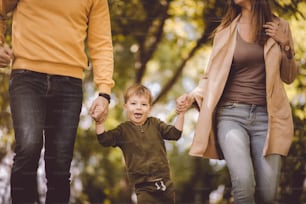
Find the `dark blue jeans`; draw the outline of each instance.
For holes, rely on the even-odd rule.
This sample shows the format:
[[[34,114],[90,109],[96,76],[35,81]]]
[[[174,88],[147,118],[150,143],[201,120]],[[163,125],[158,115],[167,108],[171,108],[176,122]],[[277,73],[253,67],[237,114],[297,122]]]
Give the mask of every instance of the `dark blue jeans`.
[[[46,203],[68,203],[70,195],[70,169],[73,153],[74,145],[80,114],[82,103],[82,83],[81,79],[63,76],[57,76],[25,70],[13,70],[11,76],[9,91],[10,103],[16,142],[15,149],[15,154],[11,177],[11,194],[13,204],[18,203],[33,203],[38,200],[37,185],[37,169],[42,147],[45,146],[45,152],[44,157],[47,182],[47,188]]]

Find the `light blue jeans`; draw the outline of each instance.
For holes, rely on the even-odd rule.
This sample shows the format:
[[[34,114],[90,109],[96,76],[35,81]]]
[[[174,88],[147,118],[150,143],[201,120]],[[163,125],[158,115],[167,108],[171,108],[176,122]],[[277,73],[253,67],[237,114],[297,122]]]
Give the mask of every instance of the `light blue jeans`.
[[[262,155],[267,135],[268,127],[268,114],[265,106],[251,105],[236,103],[226,103],[221,106],[218,106],[216,114],[217,126],[217,135],[218,141],[226,162],[230,174],[235,204],[253,204],[274,203],[278,185],[281,162],[281,156],[276,154],[267,156]]]

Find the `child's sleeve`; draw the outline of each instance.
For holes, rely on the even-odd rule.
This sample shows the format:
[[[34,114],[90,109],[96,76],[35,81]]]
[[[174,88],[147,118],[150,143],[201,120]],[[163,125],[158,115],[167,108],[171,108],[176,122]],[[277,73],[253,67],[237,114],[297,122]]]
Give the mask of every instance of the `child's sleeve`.
[[[102,134],[98,134],[97,137],[98,140],[101,145],[106,147],[110,147],[110,146],[114,147],[118,146],[118,139],[121,133],[120,128],[121,127],[117,127],[117,128],[108,131],[104,131]]]
[[[179,130],[172,125],[170,125],[158,119],[156,119],[156,123],[157,122],[160,129],[161,134],[163,138],[163,139],[170,140],[176,140],[180,139],[181,135],[182,135],[182,131]]]

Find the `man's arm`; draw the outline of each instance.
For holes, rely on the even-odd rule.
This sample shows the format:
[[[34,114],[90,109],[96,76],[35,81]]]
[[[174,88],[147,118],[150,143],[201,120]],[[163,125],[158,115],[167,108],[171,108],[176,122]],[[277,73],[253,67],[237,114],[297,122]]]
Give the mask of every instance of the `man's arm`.
[[[110,94],[111,93],[111,89],[114,85],[113,76],[113,69],[114,67],[112,38],[111,29],[110,17],[108,5],[108,0],[93,0],[93,5],[90,14],[89,18],[88,31],[88,48],[91,62],[92,62],[94,81],[98,89],[99,93]]]
[[[113,76],[113,51],[110,18],[108,4],[107,0],[94,0],[91,12],[90,11],[88,30],[88,45],[89,53],[93,68],[94,81],[97,87],[99,92],[99,96],[94,101],[90,108],[90,113],[95,121],[102,121],[107,117],[110,97],[111,89],[114,85]]]

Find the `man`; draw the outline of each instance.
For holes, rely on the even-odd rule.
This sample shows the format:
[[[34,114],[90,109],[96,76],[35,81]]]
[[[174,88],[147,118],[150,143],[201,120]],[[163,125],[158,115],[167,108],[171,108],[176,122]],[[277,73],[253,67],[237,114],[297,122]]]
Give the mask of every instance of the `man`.
[[[46,203],[68,203],[70,195],[70,170],[76,133],[82,104],[82,85],[83,71],[87,69],[88,62],[85,50],[86,41],[93,68],[94,80],[100,94],[94,101],[90,109],[90,113],[96,121],[104,120],[108,112],[111,89],[115,83],[112,79],[113,71],[113,51],[111,37],[110,21],[107,0],[55,0],[51,1],[31,0],[1,0],[0,5],[0,29],[1,33],[0,38],[1,43],[0,50],[0,67],[6,67],[12,61],[12,70],[9,89],[10,104],[16,140],[15,153],[11,176],[11,194],[13,203],[35,203],[38,199],[36,178],[41,149],[45,147],[44,159],[47,182],[47,188]],[[12,34],[12,50],[4,44],[3,30],[5,23],[6,13],[13,11]]]

